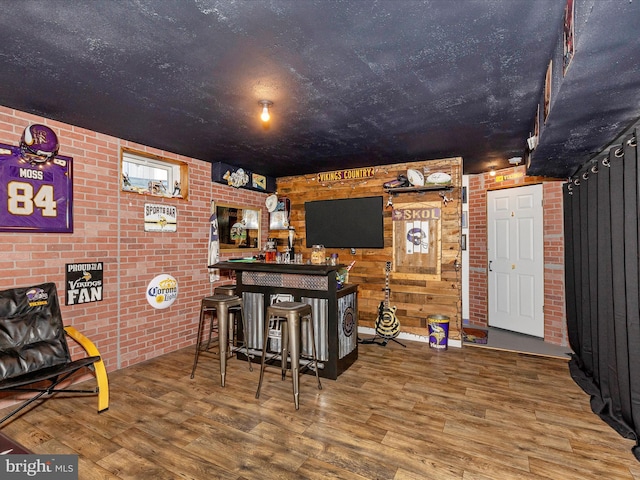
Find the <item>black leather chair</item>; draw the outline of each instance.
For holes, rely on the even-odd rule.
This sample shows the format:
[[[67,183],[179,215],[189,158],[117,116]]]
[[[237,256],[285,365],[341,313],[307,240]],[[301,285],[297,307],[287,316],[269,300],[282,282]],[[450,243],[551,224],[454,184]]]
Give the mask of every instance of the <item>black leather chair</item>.
[[[104,364],[96,347],[90,340],[72,327],[64,327],[55,283],[44,283],[28,287],[0,291],[0,391],[23,392],[30,392],[34,395],[25,400],[0,420],[0,425],[42,396],[59,392],[88,393],[98,394],[98,412],[108,410],[109,394],[108,381]],[[87,368],[94,371],[97,382],[97,389],[74,389],[62,384],[77,372]],[[85,349],[87,355],[82,358],[72,359],[66,339],[68,335]]]

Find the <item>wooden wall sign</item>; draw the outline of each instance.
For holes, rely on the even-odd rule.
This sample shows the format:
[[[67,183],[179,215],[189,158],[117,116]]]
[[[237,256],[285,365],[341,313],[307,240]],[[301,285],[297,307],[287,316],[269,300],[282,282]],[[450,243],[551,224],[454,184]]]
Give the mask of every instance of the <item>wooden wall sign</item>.
[[[439,276],[441,264],[441,202],[423,202],[399,205],[392,211],[393,229],[394,263],[394,272],[405,278],[416,276],[432,275]]]
[[[367,178],[371,178],[375,176],[375,171],[374,167],[362,167],[364,168],[359,168],[318,173],[316,178],[320,182],[326,182],[350,180],[359,180]]]

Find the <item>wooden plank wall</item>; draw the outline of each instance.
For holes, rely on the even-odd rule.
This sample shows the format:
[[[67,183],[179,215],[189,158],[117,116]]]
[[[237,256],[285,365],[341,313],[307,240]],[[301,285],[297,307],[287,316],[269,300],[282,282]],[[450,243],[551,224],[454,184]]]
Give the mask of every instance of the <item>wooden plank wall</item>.
[[[291,203],[290,223],[296,230],[295,252],[302,252],[305,260],[310,259],[310,249],[305,247],[304,202],[309,201],[375,196],[383,195],[385,205],[389,196],[382,187],[384,183],[406,173],[409,168],[427,172],[443,171],[452,174],[452,190],[403,193],[392,196],[393,207],[400,208],[405,204],[413,204],[421,202],[440,202],[442,207],[441,228],[441,274],[408,278],[392,272],[390,276],[390,306],[398,307],[396,313],[401,324],[401,331],[421,336],[428,336],[427,317],[436,314],[447,315],[450,319],[449,339],[460,340],[462,318],[460,261],[462,159],[457,157],[444,159],[379,166],[374,167],[375,176],[371,178],[324,182],[315,174],[277,178],[277,192],[279,197],[288,197]],[[393,240],[392,207],[384,207],[385,240],[383,249],[357,249],[354,255],[347,249],[327,249],[327,255],[338,252],[340,263],[348,264],[355,259],[355,264],[350,273],[349,283],[359,283],[359,326],[374,327],[380,302],[384,300],[385,274],[385,263],[393,260]],[[278,239],[279,250],[287,245],[287,232],[283,230],[269,231],[269,236]],[[446,194],[446,202],[440,194]]]

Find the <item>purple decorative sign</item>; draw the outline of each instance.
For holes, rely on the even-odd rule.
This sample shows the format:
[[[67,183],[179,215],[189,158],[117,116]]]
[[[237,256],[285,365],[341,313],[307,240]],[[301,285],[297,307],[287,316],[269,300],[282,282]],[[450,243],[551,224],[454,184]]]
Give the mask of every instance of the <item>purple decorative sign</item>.
[[[72,157],[59,156],[42,163],[32,163],[22,157],[19,147],[0,144],[0,231],[39,233],[44,232],[73,233],[72,200]]]

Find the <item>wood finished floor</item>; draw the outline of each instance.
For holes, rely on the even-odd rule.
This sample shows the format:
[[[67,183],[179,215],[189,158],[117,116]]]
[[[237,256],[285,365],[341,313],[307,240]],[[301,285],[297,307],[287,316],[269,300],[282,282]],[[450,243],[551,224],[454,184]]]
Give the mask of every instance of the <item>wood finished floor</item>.
[[[293,408],[290,377],[283,383],[275,370],[267,371],[260,400],[254,399],[259,370],[249,372],[246,362],[230,359],[225,389],[220,386],[217,358],[201,356],[195,379],[190,379],[193,349],[186,349],[110,374],[111,400],[108,412],[96,414],[96,398],[52,398],[3,427],[2,431],[36,453],[79,453],[79,479],[389,479],[402,480],[435,479],[493,480],[502,479],[640,479],[640,464],[631,453],[633,442],[620,436],[590,411],[588,397],[571,381],[566,361],[477,348],[430,350],[427,344],[408,342],[406,349],[392,343],[387,346],[360,345],[358,361],[336,381],[323,379],[323,390],[318,390],[311,375],[302,377],[300,411]]]

